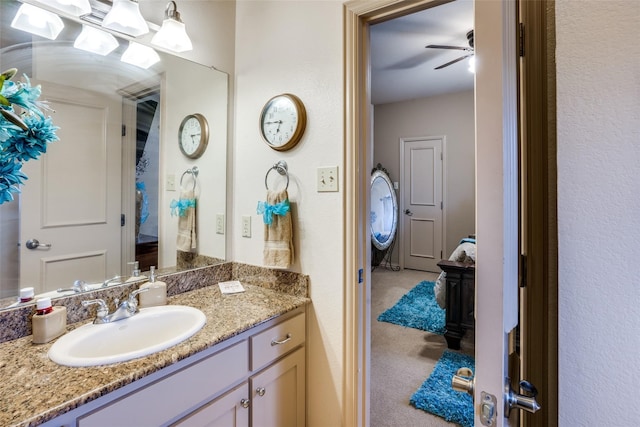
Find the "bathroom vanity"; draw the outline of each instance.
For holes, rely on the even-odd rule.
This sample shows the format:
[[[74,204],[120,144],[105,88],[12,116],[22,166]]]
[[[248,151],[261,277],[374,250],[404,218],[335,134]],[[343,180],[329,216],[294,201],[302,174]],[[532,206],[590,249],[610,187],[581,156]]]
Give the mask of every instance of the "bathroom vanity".
[[[239,426],[297,426],[305,424],[305,320],[308,298],[291,295],[257,286],[243,284],[247,292],[223,296],[216,285],[169,297],[169,303],[192,306],[204,312],[207,318],[205,326],[192,337],[173,347],[139,359],[111,365],[81,368],[72,368],[58,365],[48,359],[47,352],[52,344],[32,345],[30,336],[0,344],[0,357],[3,382],[0,386],[1,406],[0,425],[89,426],[112,426],[116,425],[157,426],[163,425],[190,426],[212,425]]]

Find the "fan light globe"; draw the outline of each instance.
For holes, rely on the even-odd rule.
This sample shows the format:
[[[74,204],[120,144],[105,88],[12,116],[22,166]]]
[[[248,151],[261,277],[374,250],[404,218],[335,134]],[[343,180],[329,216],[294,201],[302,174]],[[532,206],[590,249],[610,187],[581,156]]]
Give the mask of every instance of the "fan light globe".
[[[475,56],[471,56],[469,59],[468,70],[469,72],[474,73],[475,73],[476,67],[476,63]]]

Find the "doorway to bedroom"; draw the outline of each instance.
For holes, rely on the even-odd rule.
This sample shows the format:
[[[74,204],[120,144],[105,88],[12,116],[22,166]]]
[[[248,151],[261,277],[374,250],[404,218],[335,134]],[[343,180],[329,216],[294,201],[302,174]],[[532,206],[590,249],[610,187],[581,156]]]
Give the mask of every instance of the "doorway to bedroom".
[[[475,233],[475,187],[474,80],[466,58],[436,70],[440,66],[461,57],[461,50],[425,48],[429,45],[466,46],[468,31],[473,28],[473,1],[460,0],[370,26],[371,54],[370,58],[372,118],[372,141],[373,165],[382,164],[394,185],[398,202],[398,234],[381,262],[371,267],[371,315],[370,426],[415,425],[446,426],[447,422],[427,412],[415,409],[410,403],[411,397],[427,378],[447,348],[443,335],[377,320],[379,316],[426,281],[432,288],[440,272],[437,263],[451,253],[462,239]],[[470,329],[461,341],[461,352],[473,356],[474,335]],[[435,138],[442,143],[439,147],[422,146]]]

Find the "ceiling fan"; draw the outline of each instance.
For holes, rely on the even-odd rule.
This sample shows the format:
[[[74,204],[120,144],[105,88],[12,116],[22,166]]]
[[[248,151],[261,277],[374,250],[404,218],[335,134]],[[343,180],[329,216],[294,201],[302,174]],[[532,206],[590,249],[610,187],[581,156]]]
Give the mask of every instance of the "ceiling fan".
[[[441,65],[434,69],[437,70],[444,68],[460,61],[466,58],[474,56],[474,31],[470,30],[466,35],[470,47],[451,46],[445,45],[427,45],[426,48],[445,49],[457,50],[461,50],[467,52],[467,53],[460,57],[451,61]]]

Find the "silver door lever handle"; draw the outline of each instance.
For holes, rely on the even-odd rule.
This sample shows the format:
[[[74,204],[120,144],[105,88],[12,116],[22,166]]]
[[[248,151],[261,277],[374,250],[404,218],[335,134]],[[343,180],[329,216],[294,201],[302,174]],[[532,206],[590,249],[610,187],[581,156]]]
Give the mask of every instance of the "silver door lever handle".
[[[46,248],[50,248],[52,245],[48,243],[41,243],[36,239],[31,239],[26,242],[26,247],[31,250],[41,248],[39,247]]]

